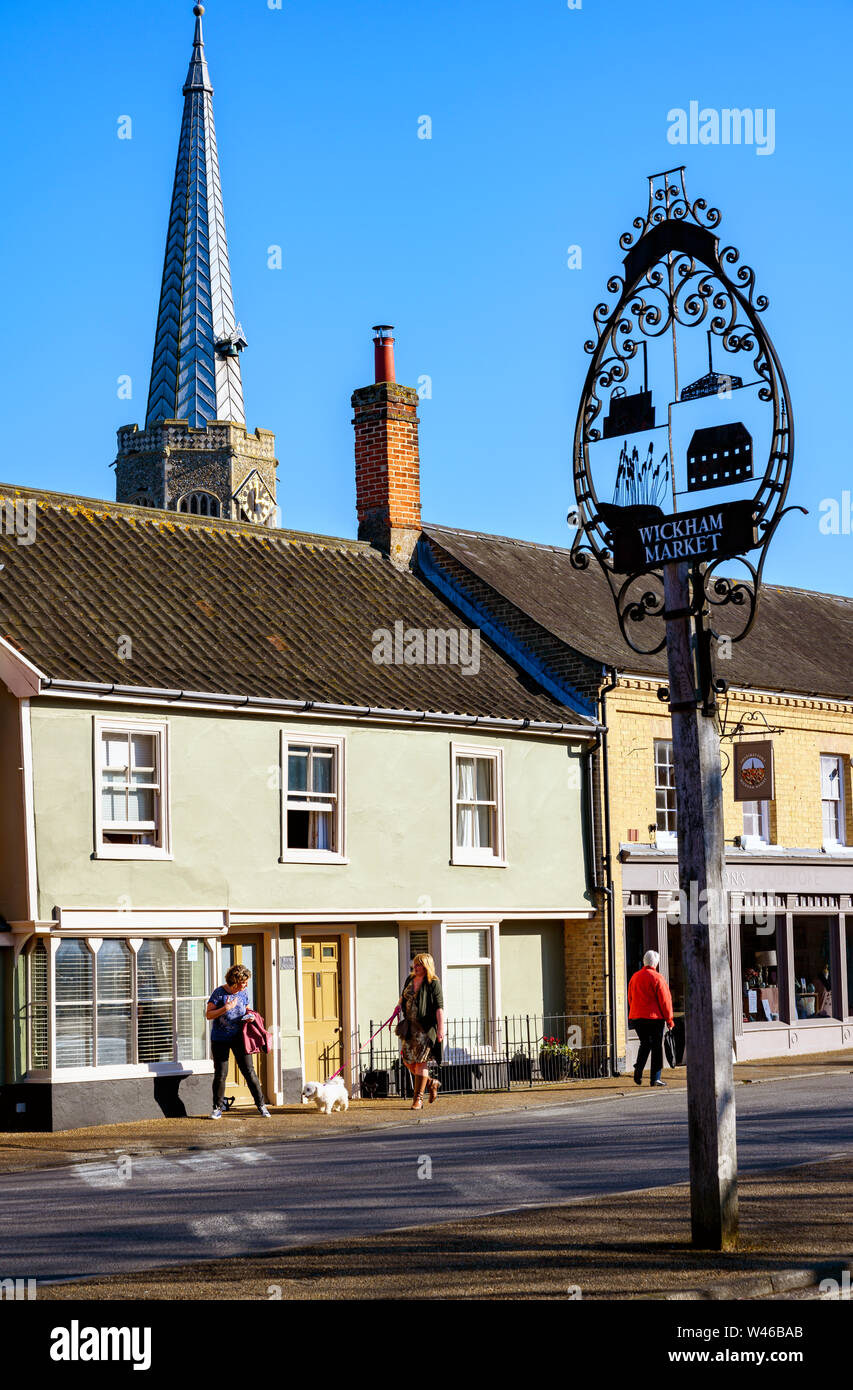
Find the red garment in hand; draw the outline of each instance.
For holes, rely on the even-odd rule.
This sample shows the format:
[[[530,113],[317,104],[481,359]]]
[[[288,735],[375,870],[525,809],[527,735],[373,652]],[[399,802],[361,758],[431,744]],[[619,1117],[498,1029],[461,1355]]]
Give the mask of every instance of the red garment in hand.
[[[272,1038],[264,1023],[263,1017],[254,1012],[248,1012],[245,1016],[243,1027],[243,1041],[246,1054],[265,1052],[269,1054],[272,1044]]]

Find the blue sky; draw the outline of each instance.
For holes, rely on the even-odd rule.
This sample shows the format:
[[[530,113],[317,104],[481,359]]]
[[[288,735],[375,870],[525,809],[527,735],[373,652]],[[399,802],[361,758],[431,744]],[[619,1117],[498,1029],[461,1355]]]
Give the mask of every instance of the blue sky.
[[[820,502],[852,490],[850,388],[837,378],[849,352],[851,123],[848,70],[853,11],[848,1],[730,0],[709,7],[591,0],[572,10],[564,0],[301,0],[210,1],[205,18],[237,314],[250,344],[242,359],[248,423],[276,431],[283,525],[345,535],[355,532],[351,391],[372,380],[371,324],[396,324],[398,380],[432,377],[432,397],[420,405],[423,517],[447,524],[567,545],[571,444],[594,307],[620,263],[619,236],[646,204],[646,174],[686,162],[689,192],[722,209],[721,237],[739,247],[771,302],[765,320],[788,376],[798,437],[790,500],[810,508],[784,521],[766,567],[769,580],[853,594],[853,535],[820,533]],[[45,0],[27,7],[3,0],[3,121],[6,438],[5,481],[93,496],[114,496],[115,428],[144,418],[167,217],[194,16],[186,0]],[[754,146],[674,146],[667,141],[668,111],[703,105],[775,111],[775,150],[760,156]],[[268,269],[268,246],[282,246],[283,270]],[[567,246],[582,247],[582,270],[567,268]],[[132,379],[133,400],[118,399],[118,377]],[[132,140],[118,140],[118,120],[132,118]],[[418,120],[431,117],[432,139],[418,139]]]

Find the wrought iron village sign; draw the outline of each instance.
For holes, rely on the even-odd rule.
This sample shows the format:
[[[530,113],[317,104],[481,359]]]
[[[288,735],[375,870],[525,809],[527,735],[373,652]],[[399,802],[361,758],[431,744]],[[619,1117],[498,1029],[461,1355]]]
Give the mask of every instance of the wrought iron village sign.
[[[687,197],[683,167],[650,177],[648,209],[621,238],[624,271],[606,282],[615,307],[600,302],[593,313],[597,337],[584,345],[591,358],[579,406],[574,444],[574,477],[579,527],[572,550],[573,564],[584,569],[594,555],[610,582],[623,635],[634,650],[648,655],[663,649],[666,639],[662,566],[678,561],[690,564],[690,614],[702,623],[702,615],[728,604],[743,610],[731,640],[743,638],[752,624],[768,544],[784,512],[793,452],[793,429],[788,389],[779,360],[760,318],[769,301],[755,292],[755,275],[732,246],[719,247],[720,211]]]

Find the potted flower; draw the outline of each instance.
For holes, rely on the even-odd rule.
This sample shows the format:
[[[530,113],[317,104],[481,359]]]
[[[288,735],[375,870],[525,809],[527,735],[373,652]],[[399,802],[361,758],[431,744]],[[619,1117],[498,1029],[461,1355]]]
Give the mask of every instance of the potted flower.
[[[580,1059],[576,1051],[565,1042],[556,1037],[543,1037],[540,1043],[539,1054],[539,1062],[541,1074],[546,1081],[555,1081],[578,1075]]]

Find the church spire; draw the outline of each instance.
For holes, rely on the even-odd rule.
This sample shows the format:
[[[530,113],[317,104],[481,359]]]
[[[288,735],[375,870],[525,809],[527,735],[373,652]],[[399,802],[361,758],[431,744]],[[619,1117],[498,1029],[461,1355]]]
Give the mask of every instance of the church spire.
[[[205,57],[202,24],[203,6],[195,5],[196,27],[184,94],[184,107],[169,223],[145,427],[132,424],[118,428],[115,493],[119,502],[272,526],[277,525],[275,436],[266,429],[246,429],[239,356],[246,343],[234,313],[212,105],[213,90]]]
[[[145,427],[166,419],[183,419],[195,428],[216,420],[245,424],[239,352],[247,345],[234,312],[212,101],[213,91],[205,56],[202,26],[203,5],[195,5],[195,36],[184,92],[184,105],[168,231]]]

